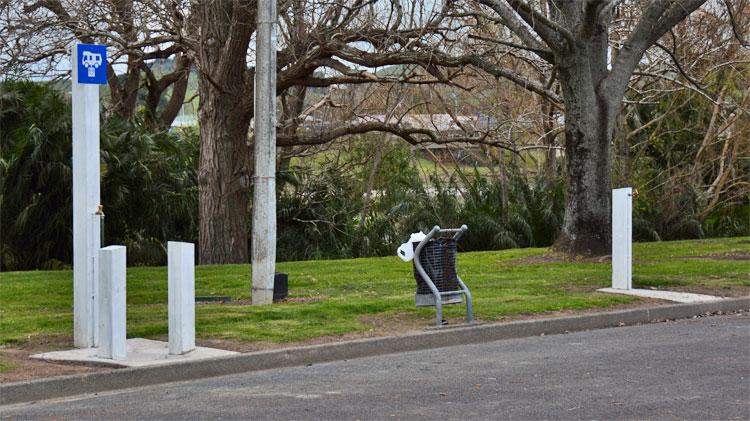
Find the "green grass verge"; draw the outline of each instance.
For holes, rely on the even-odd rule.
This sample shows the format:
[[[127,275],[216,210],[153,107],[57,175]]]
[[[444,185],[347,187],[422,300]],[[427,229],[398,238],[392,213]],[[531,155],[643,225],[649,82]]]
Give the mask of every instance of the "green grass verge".
[[[414,308],[414,283],[410,265],[394,257],[280,263],[277,270],[289,273],[290,297],[308,298],[308,302],[293,302],[264,306],[234,305],[197,305],[197,337],[251,341],[289,342],[362,331],[372,327],[362,319],[384,318],[424,323],[425,327],[430,326],[434,316],[434,308]],[[471,288],[475,304],[475,315],[481,320],[495,320],[507,316],[564,310],[600,308],[638,300],[633,297],[596,293],[596,288],[610,286],[610,264],[584,262],[518,263],[517,259],[544,255],[547,249],[515,249],[506,251],[459,253],[459,273]],[[706,240],[634,244],[634,286],[639,287],[704,287],[717,289],[734,286],[750,286],[750,260],[696,259],[688,256],[750,254],[750,241],[746,238]],[[22,343],[44,335],[72,335],[72,271],[32,271],[0,273],[0,344]],[[127,290],[128,337],[159,337],[167,334],[167,276],[165,267],[136,267],[128,269]],[[248,300],[250,296],[250,265],[198,266],[196,273],[196,295],[228,295],[237,300]],[[464,313],[464,306],[448,306],[447,317],[461,317]]]

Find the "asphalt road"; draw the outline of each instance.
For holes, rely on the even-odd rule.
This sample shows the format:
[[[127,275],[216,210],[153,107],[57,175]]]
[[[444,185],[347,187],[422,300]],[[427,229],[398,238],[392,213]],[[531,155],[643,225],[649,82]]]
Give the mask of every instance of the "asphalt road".
[[[242,374],[27,404],[0,407],[0,419],[302,419],[709,419],[750,419],[750,313],[709,317],[666,323],[500,341],[307,366]]]

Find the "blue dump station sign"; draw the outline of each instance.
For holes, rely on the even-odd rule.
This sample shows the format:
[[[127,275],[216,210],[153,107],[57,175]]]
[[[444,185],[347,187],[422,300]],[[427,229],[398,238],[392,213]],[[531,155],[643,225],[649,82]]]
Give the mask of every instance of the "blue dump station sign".
[[[86,44],[77,44],[77,82],[83,84],[107,84],[107,63],[106,46],[102,45]]]

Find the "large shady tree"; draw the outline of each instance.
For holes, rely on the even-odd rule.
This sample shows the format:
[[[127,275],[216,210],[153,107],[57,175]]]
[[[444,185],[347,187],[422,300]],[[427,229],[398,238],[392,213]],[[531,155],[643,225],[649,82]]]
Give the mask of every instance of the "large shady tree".
[[[510,81],[549,101],[565,113],[564,136],[567,167],[567,203],[563,226],[555,247],[572,254],[608,254],[611,246],[610,218],[611,160],[610,150],[617,118],[632,76],[644,57],[644,53],[663,36],[708,0],[475,0],[469,2],[445,1],[446,17],[441,23],[450,22],[453,29],[447,33],[450,47],[429,45],[428,36],[414,39],[404,36],[400,43],[402,49],[385,54],[356,51],[345,43],[335,39],[327,42],[338,57],[368,67],[412,63],[426,68],[473,68]],[[410,140],[411,134],[387,127],[378,127]],[[394,38],[410,33],[394,31]]]
[[[186,6],[177,26],[183,28],[179,42],[189,51],[197,69],[201,102],[199,116],[201,137],[199,175],[200,263],[243,263],[248,261],[248,208],[251,184],[251,122],[254,111],[254,56],[252,40],[256,31],[257,0],[195,0]],[[451,17],[452,3],[432,3],[403,0],[380,1],[372,0],[291,0],[279,3],[279,40],[277,56],[277,93],[283,97],[289,94],[304,95],[304,87],[324,87],[381,82],[389,83],[450,84],[451,80],[435,68],[442,63],[423,58],[447,45],[447,34],[460,26]],[[323,144],[344,136],[373,131],[391,132],[413,143],[437,140],[433,133],[424,136],[396,123],[374,121],[358,124],[346,119],[321,132],[307,133],[295,129],[304,118],[294,115],[282,118],[277,131],[277,145],[281,147]],[[384,65],[414,64],[425,71],[411,70],[398,77],[377,75],[369,64],[378,62]]]
[[[609,254],[611,242],[610,216],[611,163],[610,152],[616,120],[631,77],[647,51],[667,32],[706,2],[706,0],[662,0],[640,1],[596,0],[553,0],[534,2],[515,0],[477,0],[489,19],[507,29],[512,35],[511,42],[505,42],[515,49],[525,51],[551,65],[561,88],[561,97],[557,98],[548,91],[535,91],[564,103],[564,117],[565,149],[567,161],[567,203],[563,227],[556,244],[560,250],[576,254]],[[618,7],[640,8],[643,12],[634,19],[615,22],[613,18]],[[610,42],[611,33],[617,29],[618,43]]]
[[[253,0],[105,0],[101,1],[29,0],[18,2],[0,0],[0,35],[0,69],[16,69],[21,77],[37,72],[46,77],[53,72],[73,41],[106,43],[116,51],[111,55],[123,74],[115,75],[115,66],[110,65],[111,112],[131,119],[140,105],[156,117],[155,127],[168,127],[186,99],[185,93],[190,70],[194,70],[198,80],[200,140],[200,159],[198,173],[199,207],[199,259],[201,263],[246,263],[248,259],[248,211],[251,187],[252,140],[251,122],[254,111],[254,61],[253,40],[256,30],[257,1]],[[292,0],[279,3],[279,37],[277,67],[277,91],[282,97],[290,90],[304,96],[304,86],[325,87],[335,85],[378,82],[402,83],[412,76],[379,76],[341,61],[338,46],[356,52],[369,51],[379,56],[405,50],[404,41],[451,29],[440,25],[448,18],[449,7],[434,2],[430,5],[406,0],[381,1],[365,0]],[[362,127],[338,127],[326,133],[317,133],[313,142],[296,131],[301,119],[281,119],[277,144],[282,146],[325,143],[342,136],[385,128],[393,131],[397,125],[372,124]],[[175,71],[161,75],[152,71],[150,64],[154,59],[173,59]],[[418,83],[450,83],[447,78],[433,78]],[[147,94],[144,104],[138,103],[138,92],[145,89]],[[439,40],[430,43],[430,49],[443,42]]]

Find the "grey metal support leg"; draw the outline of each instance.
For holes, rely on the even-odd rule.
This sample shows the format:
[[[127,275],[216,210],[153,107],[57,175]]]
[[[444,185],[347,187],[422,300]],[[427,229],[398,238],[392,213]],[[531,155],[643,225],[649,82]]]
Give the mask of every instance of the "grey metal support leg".
[[[457,276],[458,281],[461,286],[462,287],[466,302],[467,315],[466,316],[467,323],[473,322],[473,307],[471,294],[467,286],[463,282],[459,276]]]

